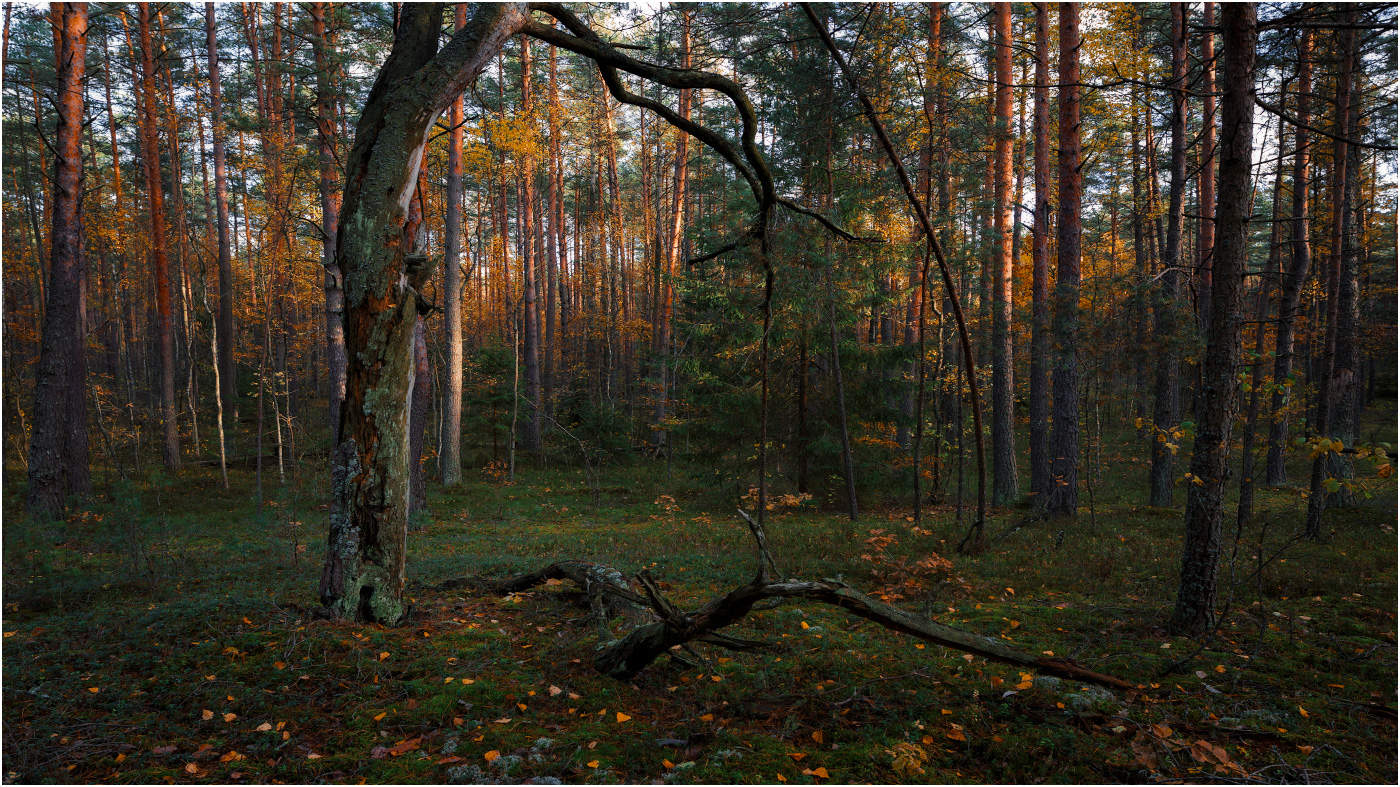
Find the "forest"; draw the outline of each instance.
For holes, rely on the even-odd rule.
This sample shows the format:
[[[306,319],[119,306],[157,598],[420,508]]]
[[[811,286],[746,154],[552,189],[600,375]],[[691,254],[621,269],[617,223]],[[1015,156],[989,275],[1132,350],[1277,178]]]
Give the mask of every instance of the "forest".
[[[1396,783],[1397,777],[1397,6],[1385,3],[4,3],[0,242],[3,253],[3,777],[4,783]]]

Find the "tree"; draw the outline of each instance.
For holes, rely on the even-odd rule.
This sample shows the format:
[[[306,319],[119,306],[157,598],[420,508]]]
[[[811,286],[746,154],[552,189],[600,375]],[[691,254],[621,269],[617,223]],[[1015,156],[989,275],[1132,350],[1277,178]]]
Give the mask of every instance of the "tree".
[[[343,314],[344,310],[343,271],[338,264],[335,255],[340,196],[336,189],[336,106],[333,84],[335,56],[333,34],[327,23],[328,4],[314,1],[308,8],[312,23],[312,44],[316,75],[316,120],[319,173],[318,185],[322,211],[321,221],[323,282],[325,309],[327,364],[330,387],[329,421],[333,446],[339,442],[340,414],[345,395],[346,357]]]
[[[155,54],[151,31],[151,12],[149,3],[139,3],[138,25],[141,59],[141,82],[138,88],[141,103],[140,130],[145,178],[148,194],[151,258],[156,294],[157,340],[160,363],[159,391],[163,433],[162,454],[166,469],[178,469],[180,462],[180,452],[174,388],[175,359],[165,210],[158,139],[156,105]]]
[[[29,450],[27,506],[31,516],[44,520],[59,517],[69,497],[90,491],[87,424],[83,265],[84,235],[82,205],[84,179],[82,141],[88,11],[86,3],[54,3],[50,18],[54,31],[58,121],[54,139],[54,186],[49,272],[35,390],[35,423]]]
[[[1205,2],[1202,9],[1201,60],[1202,126],[1200,144],[1200,164],[1198,176],[1199,212],[1198,256],[1199,284],[1196,292],[1199,325],[1203,334],[1209,331],[1210,295],[1213,279],[1213,267],[1215,226],[1212,217],[1214,207],[1215,175],[1214,171],[1216,140],[1215,118],[1216,110],[1215,50],[1214,46],[1215,2]]]
[[[1172,95],[1170,172],[1167,225],[1161,263],[1160,284],[1154,304],[1154,328],[1158,357],[1156,372],[1150,484],[1150,505],[1164,507],[1171,505],[1174,475],[1175,434],[1179,427],[1180,405],[1177,313],[1179,306],[1182,252],[1183,209],[1186,180],[1186,46],[1187,40],[1186,5],[1177,3],[1172,5],[1170,90]]]
[[[455,485],[461,481],[461,431],[463,368],[461,251],[462,150],[464,142],[463,119],[463,99],[459,96],[452,101],[449,117],[450,132],[448,145],[444,245],[444,292],[443,301],[447,351],[439,460],[439,472],[445,486]],[[466,4],[457,2],[454,6],[454,29],[459,32],[466,24]]]
[[[1048,298],[1049,284],[1050,179],[1049,118],[1049,11],[1047,3],[1035,3],[1035,79],[1032,128],[1034,140],[1033,182],[1035,197],[1032,220],[1032,302],[1031,347],[1029,355],[1029,434],[1031,479],[1030,488],[1035,508],[1043,509],[1047,506],[1051,482],[1049,446],[1049,391],[1047,385],[1046,363],[1051,353]]]
[[[1191,483],[1187,488],[1185,535],[1179,591],[1171,623],[1174,630],[1199,635],[1214,623],[1216,595],[1216,570],[1220,552],[1221,523],[1232,425],[1237,407],[1242,314],[1242,290],[1248,252],[1248,229],[1252,210],[1251,177],[1253,134],[1255,45],[1257,36],[1256,9],[1251,3],[1230,3],[1221,8],[1224,88],[1219,170],[1219,198],[1215,216],[1217,236],[1208,338],[1195,405],[1197,429],[1190,467]]]
[[[991,31],[996,77],[994,120],[993,183],[993,313],[992,336],[993,394],[992,413],[993,463],[993,504],[1004,505],[1013,502],[1018,493],[1013,426],[1014,420],[1014,385],[1012,359],[1013,336],[1011,332],[1013,271],[1011,181],[1012,159],[1012,82],[1011,53],[1012,45],[1010,3],[999,2],[994,5]]]
[[[1265,481],[1271,486],[1281,486],[1287,482],[1284,457],[1289,422],[1284,413],[1291,397],[1294,350],[1301,296],[1311,265],[1311,252],[1309,236],[1309,215],[1310,143],[1306,126],[1310,123],[1312,46],[1312,30],[1304,29],[1299,34],[1297,49],[1299,63],[1296,116],[1299,122],[1295,128],[1290,221],[1290,263],[1282,281],[1276,333],[1273,378],[1275,386],[1272,400]]]
[[[234,336],[233,281],[229,229],[228,188],[219,55],[216,25],[215,5],[211,2],[205,4],[206,28],[206,44],[210,91],[210,113],[214,179],[215,216],[218,250],[218,312],[216,320],[216,337],[221,405],[237,415],[236,369],[234,361]]]
[[[665,449],[667,429],[665,425],[669,390],[669,371],[671,352],[671,327],[674,311],[674,283],[683,241],[684,222],[689,165],[689,134],[677,131],[676,136],[671,213],[667,228],[665,248],[665,264],[659,285],[661,291],[655,350],[657,356],[658,394],[654,417],[657,431],[657,447]],[[681,16],[680,68],[690,68],[690,41],[691,11],[682,9]],[[678,101],[678,116],[689,121],[691,97],[689,89],[682,89]]]
[[[522,267],[523,351],[525,360],[526,392],[529,400],[523,435],[526,451],[540,452],[543,398],[540,371],[540,326],[537,283],[537,249],[534,241],[536,216],[535,197],[536,160],[533,154],[533,140],[526,143],[526,150],[520,163],[521,192],[520,227]],[[532,66],[529,37],[522,37],[520,41],[521,91],[521,112],[533,126]]]
[[[1046,509],[1053,514],[1073,516],[1077,509],[1078,419],[1079,415],[1078,310],[1080,275],[1082,178],[1079,50],[1081,45],[1078,4],[1061,2],[1059,38],[1060,55],[1057,256],[1054,310],[1054,325],[1056,352],[1054,357],[1052,429],[1049,455],[1051,464]]]
[[[336,260],[345,270],[347,370],[346,402],[341,414],[341,436],[332,464],[333,506],[319,596],[336,616],[396,624],[408,612],[403,600],[408,494],[408,390],[412,376],[412,338],[417,315],[417,293],[429,274],[425,258],[406,259],[402,234],[412,186],[416,181],[430,124],[470,84],[526,20],[523,4],[477,5],[467,23],[440,52],[437,45],[443,8],[437,4],[404,4],[392,48],[368,96],[347,162],[344,198],[337,237]]]

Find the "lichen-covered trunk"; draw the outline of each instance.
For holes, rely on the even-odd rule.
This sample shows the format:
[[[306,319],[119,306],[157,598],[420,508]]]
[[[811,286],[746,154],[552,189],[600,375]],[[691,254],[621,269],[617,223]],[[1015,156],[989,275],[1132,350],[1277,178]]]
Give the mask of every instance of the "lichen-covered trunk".
[[[1184,544],[1178,597],[1171,623],[1174,630],[1194,634],[1204,632],[1213,624],[1216,595],[1216,570],[1220,552],[1221,522],[1232,427],[1238,401],[1243,278],[1249,249],[1255,48],[1257,33],[1254,4],[1226,4],[1221,10],[1223,57],[1224,62],[1218,205],[1216,211],[1217,236],[1208,338],[1195,405],[1197,431],[1190,466],[1191,482],[1187,489]]]
[[[395,44],[367,100],[347,163],[345,192],[337,237],[336,260],[345,273],[347,374],[340,440],[332,465],[333,504],[319,598],[335,616],[391,624],[401,621],[407,612],[403,598],[408,497],[408,420],[412,365],[411,345],[417,312],[417,292],[430,270],[424,257],[406,258],[403,232],[411,187],[417,176],[430,124],[475,78],[525,20],[522,4],[484,4],[476,7],[468,24],[438,54],[436,45],[443,11],[439,4],[405,4],[395,35]]]
[[[36,520],[60,517],[68,496],[88,492],[90,485],[85,396],[85,375],[82,270],[83,227],[81,207],[83,179],[81,142],[83,121],[83,86],[88,19],[86,3],[55,3],[52,18],[55,30],[58,122],[54,138],[55,163],[49,284],[46,294],[35,395],[35,424],[29,452],[27,508]]]

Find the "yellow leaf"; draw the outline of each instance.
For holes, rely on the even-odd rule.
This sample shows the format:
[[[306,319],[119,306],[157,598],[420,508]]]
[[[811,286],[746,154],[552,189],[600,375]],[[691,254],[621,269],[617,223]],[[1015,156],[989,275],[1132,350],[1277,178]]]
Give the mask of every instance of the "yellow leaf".
[[[387,715],[387,711],[383,711],[373,717],[373,720],[376,722],[382,721]]]
[[[829,777],[827,770],[823,767],[819,767],[815,769],[804,769],[803,774],[825,779]]]
[[[94,694],[99,693],[101,689],[98,687],[88,687],[87,691]]]
[[[778,781],[783,782],[787,782],[787,778],[780,773],[775,775]]]
[[[1298,709],[1301,715],[1305,718],[1309,717],[1310,715],[1306,709],[1299,704]]]
[[[1020,690],[1026,690],[1031,688],[1034,683],[1030,680],[1023,680],[1016,684],[1014,688],[1019,691]]]
[[[714,714],[707,713],[703,714],[699,717],[700,721],[709,722],[714,720]]]
[[[592,760],[585,764],[590,768],[595,769],[599,767],[599,760]]]
[[[523,711],[527,710],[527,705],[523,703],[517,703],[517,707],[520,711],[525,712]]]
[[[944,734],[947,738],[954,741],[965,742],[967,739],[964,733],[958,729],[953,729]]]
[[[787,755],[795,761],[800,761],[807,756],[805,753],[799,752],[792,752]]]
[[[214,717],[214,713],[211,710],[205,709],[201,713],[201,718],[206,721],[210,720]]]
[[[818,730],[811,733],[811,737],[813,741],[819,744],[823,744],[823,739],[824,737],[822,731]]]
[[[628,715],[621,712],[616,712],[616,719],[617,723],[623,723],[629,721],[632,717]]]
[[[386,651],[383,651],[378,654],[378,661],[382,661],[386,659],[390,656],[390,653]]]
[[[804,620],[805,621],[801,621],[801,628],[805,630],[810,628],[810,625]]]
[[[222,718],[225,723],[230,723],[234,721],[237,717],[236,713],[229,712],[223,714]]]
[[[475,680],[470,678],[463,678],[459,681],[465,685],[470,685],[475,683]]]
[[[669,769],[674,768],[674,764],[669,759],[663,758],[662,763],[665,768]]]
[[[483,756],[486,762],[490,763],[501,756],[501,752],[493,749],[485,752]]]

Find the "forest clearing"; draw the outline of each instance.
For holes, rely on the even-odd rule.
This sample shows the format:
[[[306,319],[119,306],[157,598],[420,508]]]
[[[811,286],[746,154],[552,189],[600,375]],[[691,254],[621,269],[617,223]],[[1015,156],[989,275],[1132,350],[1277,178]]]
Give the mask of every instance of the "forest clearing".
[[[5,783],[1394,783],[1397,778],[1397,315],[1396,6],[1376,3],[653,3],[4,4],[3,47],[3,779]]]

